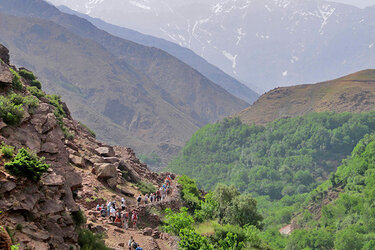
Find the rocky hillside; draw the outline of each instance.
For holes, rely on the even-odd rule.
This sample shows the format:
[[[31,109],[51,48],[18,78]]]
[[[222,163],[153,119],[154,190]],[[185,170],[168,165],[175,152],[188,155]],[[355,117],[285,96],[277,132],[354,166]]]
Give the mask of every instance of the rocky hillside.
[[[175,153],[191,135],[195,131],[203,125],[234,113],[246,107],[247,103],[235,97],[187,65],[162,50],[143,46],[111,35],[99,29],[84,19],[63,13],[54,7],[41,0],[27,1],[23,0],[11,1],[0,1],[0,30],[2,34],[0,41],[10,48],[13,60],[18,65],[22,65],[31,69],[45,82],[46,91],[60,94],[69,104],[74,117],[86,123],[96,131],[100,139],[120,145],[129,145],[137,151],[145,153],[156,152],[166,160],[171,154]]]
[[[329,111],[336,112],[356,112],[356,113],[369,111],[375,109],[375,103],[374,99],[375,95],[375,70],[364,70],[335,80],[314,84],[300,85],[289,87],[277,88],[270,91],[263,95],[250,107],[237,114],[245,124],[258,124],[263,125],[274,120],[282,118],[300,116],[308,113]]]
[[[139,161],[131,149],[122,147],[113,147],[96,140],[92,131],[77,121],[73,120],[67,107],[57,96],[47,95],[40,90],[40,83],[31,72],[23,68],[19,69],[9,64],[8,49],[0,45],[0,140],[1,144],[0,173],[0,223],[1,227],[0,238],[0,245],[5,242],[3,228],[6,228],[14,242],[20,244],[20,249],[79,249],[78,242],[79,216],[82,210],[88,219],[88,224],[81,227],[106,234],[109,239],[114,235],[115,226],[108,224],[103,220],[98,228],[97,217],[90,212],[97,203],[106,203],[110,200],[118,201],[125,196],[127,208],[134,207],[136,195],[140,193],[137,183],[160,186],[164,176],[152,172]],[[158,222],[158,218],[152,217],[147,207],[139,207],[138,211],[143,220],[149,223],[140,222],[142,227],[152,225],[152,221]],[[176,194],[166,201],[164,206],[179,208],[179,199],[178,188],[176,188]],[[117,230],[117,243],[121,245],[125,243],[124,237],[130,237],[125,231]],[[137,237],[146,244],[149,240],[158,249],[156,241],[161,233],[154,237],[143,238]],[[168,241],[159,240],[160,244],[169,244]],[[117,244],[112,249],[119,249]],[[157,205],[163,208],[163,203]]]

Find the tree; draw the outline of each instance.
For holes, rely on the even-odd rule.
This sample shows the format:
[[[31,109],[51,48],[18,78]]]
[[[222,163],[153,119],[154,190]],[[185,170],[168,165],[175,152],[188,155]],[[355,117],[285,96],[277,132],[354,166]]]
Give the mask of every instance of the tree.
[[[226,211],[229,206],[234,198],[240,195],[239,191],[238,191],[234,185],[228,186],[224,184],[218,184],[213,193],[213,199],[217,202],[218,208],[217,206],[219,221],[223,223],[226,212]]]

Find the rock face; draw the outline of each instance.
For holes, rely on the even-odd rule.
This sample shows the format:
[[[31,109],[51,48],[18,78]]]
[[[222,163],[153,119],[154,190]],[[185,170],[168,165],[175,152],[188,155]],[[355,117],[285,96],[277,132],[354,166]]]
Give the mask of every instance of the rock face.
[[[0,62],[0,92],[3,91],[8,91],[12,85],[13,75],[10,71],[8,67],[5,63]],[[0,53],[2,53],[1,51],[1,47],[0,49]]]
[[[0,58],[5,64],[9,64],[9,51],[6,47],[1,44],[0,45]]]

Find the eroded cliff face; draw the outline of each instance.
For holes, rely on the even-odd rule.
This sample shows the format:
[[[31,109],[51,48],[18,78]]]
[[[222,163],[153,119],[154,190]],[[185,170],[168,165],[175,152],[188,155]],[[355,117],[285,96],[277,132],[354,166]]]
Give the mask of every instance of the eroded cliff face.
[[[146,181],[156,185],[163,181],[163,177],[148,170],[147,166],[141,163],[131,149],[122,147],[113,147],[97,141],[90,131],[78,122],[72,119],[69,111],[64,103],[59,102],[66,116],[58,118],[56,114],[56,106],[52,105],[50,99],[39,95],[37,107],[31,108],[24,107],[24,115],[18,125],[9,125],[0,118],[0,142],[15,147],[15,151],[23,147],[29,149],[40,157],[44,157],[50,167],[37,182],[21,177],[12,176],[4,168],[5,163],[11,161],[2,156],[0,160],[0,220],[0,225],[9,228],[15,241],[20,244],[21,248],[38,249],[78,249],[78,235],[72,214],[80,210],[84,211],[87,215],[93,204],[90,199],[95,196],[102,202],[111,199],[120,199],[126,196],[129,206],[134,196],[139,193],[131,183]],[[9,65],[9,52],[4,46],[0,45],[0,96],[9,95],[12,90],[13,73],[9,69],[18,70],[13,66]],[[31,95],[27,87],[31,81],[21,77],[23,88],[15,92],[23,96]]]

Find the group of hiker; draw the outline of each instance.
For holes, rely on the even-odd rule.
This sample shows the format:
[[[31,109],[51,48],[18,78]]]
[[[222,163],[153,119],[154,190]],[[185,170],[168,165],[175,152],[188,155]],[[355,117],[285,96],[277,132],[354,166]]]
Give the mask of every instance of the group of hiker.
[[[140,194],[137,198],[137,205],[139,206],[142,202],[143,199],[143,204],[148,205],[146,204],[155,202],[162,201],[171,193],[171,178],[169,174],[165,179],[163,185],[159,187],[155,193],[145,194],[142,200],[142,194]]]
[[[105,208],[105,205],[100,206],[99,204],[96,206],[96,210],[99,211],[102,217],[109,217],[109,218],[111,222],[119,224],[122,228],[128,229],[129,225],[129,220],[131,220],[134,229],[137,225],[138,217],[137,213],[134,209],[131,213],[126,208],[125,200],[123,197],[121,200],[121,209],[117,206],[115,201],[112,201],[108,202],[107,206]]]

